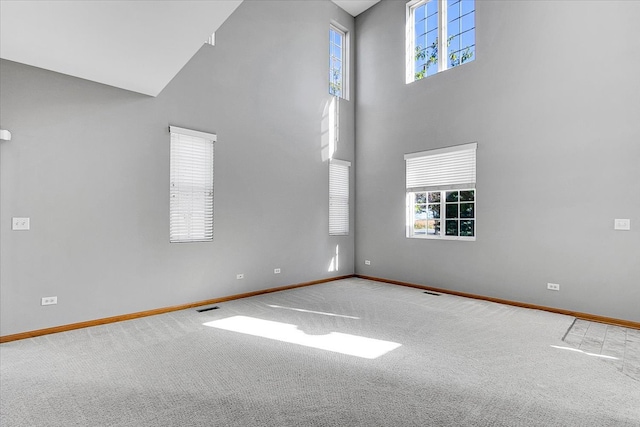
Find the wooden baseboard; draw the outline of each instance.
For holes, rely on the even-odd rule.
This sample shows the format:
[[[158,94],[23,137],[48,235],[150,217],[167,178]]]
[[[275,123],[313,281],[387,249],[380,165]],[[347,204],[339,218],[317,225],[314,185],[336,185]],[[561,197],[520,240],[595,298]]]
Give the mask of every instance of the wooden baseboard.
[[[323,279],[279,287],[250,292],[212,299],[190,303],[144,311],[122,315],[98,319],[65,325],[14,334],[10,335],[0,336],[0,343],[8,342],[61,332],[101,325],[144,317],[197,307],[265,294],[324,283],[354,277],[354,275],[345,275],[341,276]]]
[[[400,281],[363,275],[355,275],[355,277],[380,282],[410,287],[441,293],[494,302],[508,305],[540,310],[566,315],[590,321],[636,329],[640,329],[640,322],[636,322],[622,319],[618,319],[570,310],[555,308],[520,302],[462,292]]]
[[[0,343],[4,343],[24,339],[50,334],[106,324],[187,309],[275,292],[314,285],[354,277],[391,284],[416,288],[424,290],[489,301],[509,305],[552,312],[591,321],[636,329],[640,329],[640,322],[613,318],[575,311],[555,308],[485,296],[445,289],[394,280],[363,275],[345,275],[336,277],[250,292],[190,303],[116,316],[42,329],[9,335],[0,336]]]

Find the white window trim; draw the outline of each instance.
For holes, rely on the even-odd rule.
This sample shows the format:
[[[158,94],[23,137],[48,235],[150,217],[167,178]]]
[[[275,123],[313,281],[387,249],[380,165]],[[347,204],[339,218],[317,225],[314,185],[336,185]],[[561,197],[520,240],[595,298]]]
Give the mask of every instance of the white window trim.
[[[404,155],[405,164],[407,164],[407,160],[424,158],[434,156],[459,152],[473,152],[473,170],[468,173],[469,178],[463,181],[433,185],[426,183],[417,183],[414,179],[411,183],[407,170],[405,170],[406,184],[406,237],[410,238],[436,240],[448,240],[475,241],[478,233],[477,220],[477,200],[476,177],[477,159],[476,161],[477,142],[406,154]],[[476,215],[474,215],[474,236],[448,236],[443,233],[439,235],[418,235],[414,234],[414,217],[415,193],[420,192],[433,192],[438,191],[445,192],[449,190],[474,190],[474,202]],[[441,222],[446,221],[445,199],[441,197]]]
[[[170,216],[169,239],[170,243],[180,243],[205,242],[213,240],[213,195],[214,179],[213,175],[214,147],[214,143],[218,140],[215,134],[197,131],[173,126],[169,126],[169,130],[171,139],[170,170],[170,203],[169,210]],[[210,163],[211,169],[204,177],[207,182],[204,186],[205,190],[204,195],[204,207],[202,213],[204,222],[202,235],[192,235],[190,227],[183,229],[180,227],[184,222],[174,222],[174,215],[182,213],[187,216],[192,212],[174,211],[174,203],[173,198],[181,194],[189,194],[189,188],[193,188],[193,184],[186,184],[186,193],[181,193],[179,189],[180,183],[189,182],[184,180],[177,180],[175,175],[181,171],[177,168],[178,159],[184,161],[185,157],[174,159],[174,150],[176,150],[174,139],[176,137],[178,142],[181,136],[200,139],[202,142],[211,144],[209,153],[210,159],[199,162],[195,162],[193,166]],[[208,189],[210,189],[211,194],[206,194]],[[178,182],[178,189],[174,186]],[[199,194],[196,192],[191,192],[191,194]],[[179,207],[181,202],[177,202]],[[187,155],[186,160],[190,159]],[[206,231],[209,226],[210,230]]]
[[[350,170],[351,162],[337,159],[331,159],[329,163],[329,236],[345,236],[349,235],[350,211]],[[336,166],[340,168],[342,173],[346,173],[346,186],[339,186],[340,182],[333,182],[332,177],[332,172]],[[338,207],[338,212],[334,209]]]
[[[193,130],[174,126],[169,126],[169,133],[175,133],[183,135],[191,136],[215,142],[217,141],[217,135],[215,134],[198,131]]]
[[[347,28],[341,25],[334,21],[331,21],[330,25],[330,29],[340,33],[343,35],[342,58],[341,57],[342,65],[342,84],[341,95],[338,97],[349,101],[349,76],[350,38],[350,33]]]
[[[406,216],[406,237],[414,239],[441,240],[471,241],[475,241],[478,233],[477,221],[477,217],[473,217],[474,223],[474,236],[450,236],[443,233],[439,235],[419,234],[414,234],[413,223],[414,223],[413,210],[415,203],[414,198],[416,192],[433,192],[440,191],[444,193],[449,190],[424,190],[420,191],[408,191],[406,195]],[[446,203],[444,195],[441,198],[441,222],[444,224],[446,220],[445,214],[446,208]],[[474,199],[475,211],[477,212],[477,188],[459,188],[461,189],[454,189],[457,191],[474,190]]]

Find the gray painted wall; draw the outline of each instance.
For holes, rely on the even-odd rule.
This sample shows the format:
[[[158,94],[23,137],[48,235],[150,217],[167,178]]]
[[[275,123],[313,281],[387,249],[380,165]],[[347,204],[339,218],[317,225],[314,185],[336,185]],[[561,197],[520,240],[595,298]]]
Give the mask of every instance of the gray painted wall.
[[[0,62],[1,127],[11,130],[14,140],[0,144],[0,336],[353,273],[354,257],[354,233],[346,237],[328,237],[328,163],[323,157],[322,118],[328,96],[328,28],[332,19],[352,31],[354,19],[329,1],[299,2],[244,2],[216,33],[216,47],[204,46],[156,99],[9,61]],[[169,244],[168,202],[169,124],[218,134],[215,150],[214,243]],[[341,102],[341,140],[334,157],[354,161],[354,102]],[[31,231],[11,231],[11,217],[31,217]],[[328,271],[337,244],[340,248],[340,271]],[[41,307],[40,298],[57,295],[58,305]],[[236,273],[245,273],[245,280],[236,280]],[[275,267],[283,269],[281,275],[272,274]]]
[[[640,2],[601,2],[477,2],[477,60],[411,85],[404,85],[404,1],[384,1],[358,17],[352,60],[357,55],[356,96],[341,103],[341,140],[335,157],[354,161],[354,139],[357,134],[355,205],[351,237],[327,236],[328,167],[323,155],[322,116],[327,102],[327,32],[330,19],[352,30],[355,20],[329,2],[261,2],[244,2],[216,34],[216,47],[204,46],[156,99],[11,62],[0,61],[0,126],[13,132],[13,141],[0,143],[0,336],[346,274],[357,273],[637,321],[640,296],[640,79],[640,32],[632,18],[640,14]],[[476,242],[424,241],[404,238],[404,153],[478,141],[478,237]],[[214,243],[168,244],[168,124],[217,133]],[[31,232],[10,231],[12,216],[30,216]],[[632,218],[631,232],[613,231],[613,218]],[[340,272],[328,272],[336,245],[340,245]],[[58,306],[40,307],[40,297],[58,295]],[[561,292],[546,291],[546,282],[561,283]]]
[[[404,83],[405,2],[384,0],[356,19],[357,48],[356,197],[356,273],[636,321],[640,321],[640,120],[640,40],[640,2],[477,1],[477,60],[441,74],[408,85]],[[405,239],[404,153],[477,141],[477,241],[471,242]],[[613,218],[631,218],[632,231],[613,231]],[[560,292],[546,291],[547,281],[560,284]]]

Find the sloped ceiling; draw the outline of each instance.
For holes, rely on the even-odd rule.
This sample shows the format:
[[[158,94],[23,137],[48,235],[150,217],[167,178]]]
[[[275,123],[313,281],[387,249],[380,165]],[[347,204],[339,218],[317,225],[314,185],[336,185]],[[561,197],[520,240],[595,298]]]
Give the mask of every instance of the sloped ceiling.
[[[381,0],[331,0],[336,4],[344,10],[350,14],[355,17],[372,6]]]
[[[0,5],[0,57],[6,59],[153,96],[157,96],[171,80],[240,4],[243,0],[205,1],[188,1],[154,0],[138,1],[101,0],[11,1],[1,0]]]
[[[181,69],[242,2],[244,0],[129,0],[0,0],[0,57],[9,60],[156,97]],[[331,0],[352,15],[356,16],[380,0]]]

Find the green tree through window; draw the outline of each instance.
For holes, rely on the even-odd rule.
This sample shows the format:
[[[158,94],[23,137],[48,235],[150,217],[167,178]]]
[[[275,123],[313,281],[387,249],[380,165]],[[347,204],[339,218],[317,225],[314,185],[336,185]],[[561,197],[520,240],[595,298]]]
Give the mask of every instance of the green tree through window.
[[[409,43],[411,48],[413,69],[408,81],[415,81],[475,59],[475,0],[419,0],[408,4],[412,28]],[[446,52],[447,61],[438,62],[442,51]]]

